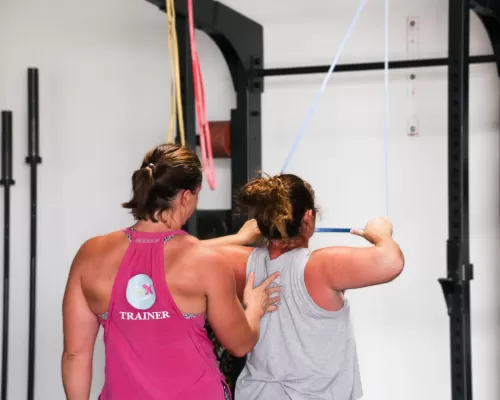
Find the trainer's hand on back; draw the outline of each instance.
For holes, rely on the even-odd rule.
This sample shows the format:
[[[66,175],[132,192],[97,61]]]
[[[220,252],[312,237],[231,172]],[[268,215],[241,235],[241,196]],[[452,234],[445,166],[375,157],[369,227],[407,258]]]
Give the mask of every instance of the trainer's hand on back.
[[[255,276],[253,272],[251,272],[248,277],[243,295],[243,303],[246,309],[256,313],[261,318],[267,312],[271,312],[277,310],[277,304],[280,300],[280,296],[269,297],[274,293],[280,292],[279,286],[275,287],[270,287],[273,281],[279,277],[279,273],[278,272],[271,275],[258,286],[254,288]]]
[[[375,244],[385,239],[392,237],[393,229],[392,223],[388,217],[383,217],[370,220],[366,225],[365,229],[355,229],[351,230],[352,234],[362,237],[369,241],[370,243]]]

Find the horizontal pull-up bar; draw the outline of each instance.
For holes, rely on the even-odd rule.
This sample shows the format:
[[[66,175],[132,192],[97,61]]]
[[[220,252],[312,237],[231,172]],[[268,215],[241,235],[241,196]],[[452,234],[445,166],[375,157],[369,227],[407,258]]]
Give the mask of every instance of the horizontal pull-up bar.
[[[274,68],[265,69],[257,71],[256,75],[260,77],[298,75],[308,74],[325,73],[329,71],[330,65],[323,65],[321,66],[308,66],[296,67]],[[389,69],[397,69],[418,68],[429,67],[448,66],[449,62],[449,58],[436,58],[434,59],[406,60],[394,61],[389,62]],[[352,72],[359,71],[384,70],[384,62],[372,62],[370,63],[360,63],[337,65],[334,72]],[[473,64],[492,63],[497,61],[494,55],[483,55],[479,56],[473,56],[469,57],[469,63]]]

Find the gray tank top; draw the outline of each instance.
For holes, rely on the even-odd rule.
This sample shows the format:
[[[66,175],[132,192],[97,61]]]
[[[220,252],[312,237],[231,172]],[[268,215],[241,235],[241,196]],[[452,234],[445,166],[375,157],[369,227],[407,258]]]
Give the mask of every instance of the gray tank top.
[[[310,250],[302,248],[290,251],[271,261],[268,250],[264,248],[256,248],[250,256],[247,265],[247,276],[252,270],[255,274],[255,284],[259,285],[269,274],[279,271],[281,275],[275,282],[281,286],[281,300],[277,311],[265,315],[261,322],[260,338],[256,346],[248,355],[246,364],[236,383],[235,400],[302,400],[306,399],[329,400],[357,400],[363,396],[354,335],[350,319],[350,307],[346,298],[343,309],[336,311],[326,311],[315,304],[306,289],[304,279],[304,271],[310,255]]]

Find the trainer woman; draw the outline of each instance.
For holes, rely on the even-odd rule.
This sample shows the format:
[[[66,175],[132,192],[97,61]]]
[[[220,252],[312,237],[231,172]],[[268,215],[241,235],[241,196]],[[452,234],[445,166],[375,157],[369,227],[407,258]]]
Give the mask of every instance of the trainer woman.
[[[99,325],[103,325],[106,357],[105,383],[100,396],[100,400],[221,400],[229,398],[229,391],[219,370],[211,343],[204,330],[205,314],[222,345],[235,355],[242,356],[253,348],[259,336],[260,320],[266,312],[274,310],[276,300],[267,297],[276,290],[267,288],[278,274],[273,274],[254,289],[251,276],[243,294],[245,311],[238,299],[231,265],[212,247],[221,244],[244,244],[245,238],[239,235],[202,242],[180,230],[196,208],[202,177],[200,162],[196,154],[180,146],[169,144],[162,145],[147,153],[140,169],[134,172],[132,179],[133,191],[132,199],[123,206],[131,211],[137,222],[133,227],[88,240],[78,252],[71,267],[63,303],[64,351],[62,358],[62,375],[65,392],[69,400],[89,400],[94,346]]]
[[[216,249],[227,259],[232,261],[240,296],[244,292],[246,278],[255,274],[255,284],[266,282],[267,277],[275,273],[281,273],[276,282],[281,288],[281,299],[277,312],[263,316],[259,342],[248,355],[246,364],[237,381],[235,395],[236,400],[303,400],[307,399],[328,400],[355,400],[363,397],[354,334],[351,324],[349,303],[342,293],[347,290],[391,282],[402,272],[404,264],[403,253],[392,238],[392,226],[387,218],[376,219],[368,222],[365,229],[351,232],[364,238],[374,246],[364,248],[328,247],[313,251],[308,249],[309,240],[314,233],[316,212],[314,194],[310,186],[298,176],[288,174],[254,179],[243,188],[239,196],[239,202],[257,221],[258,227],[268,242],[267,247],[254,249],[235,246],[223,246]]]

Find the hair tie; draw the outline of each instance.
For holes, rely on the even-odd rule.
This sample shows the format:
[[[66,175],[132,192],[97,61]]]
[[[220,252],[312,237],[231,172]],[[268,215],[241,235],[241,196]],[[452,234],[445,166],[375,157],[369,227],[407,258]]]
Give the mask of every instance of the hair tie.
[[[153,173],[155,170],[155,165],[153,163],[149,163],[147,166],[148,169],[149,167],[152,171]]]

